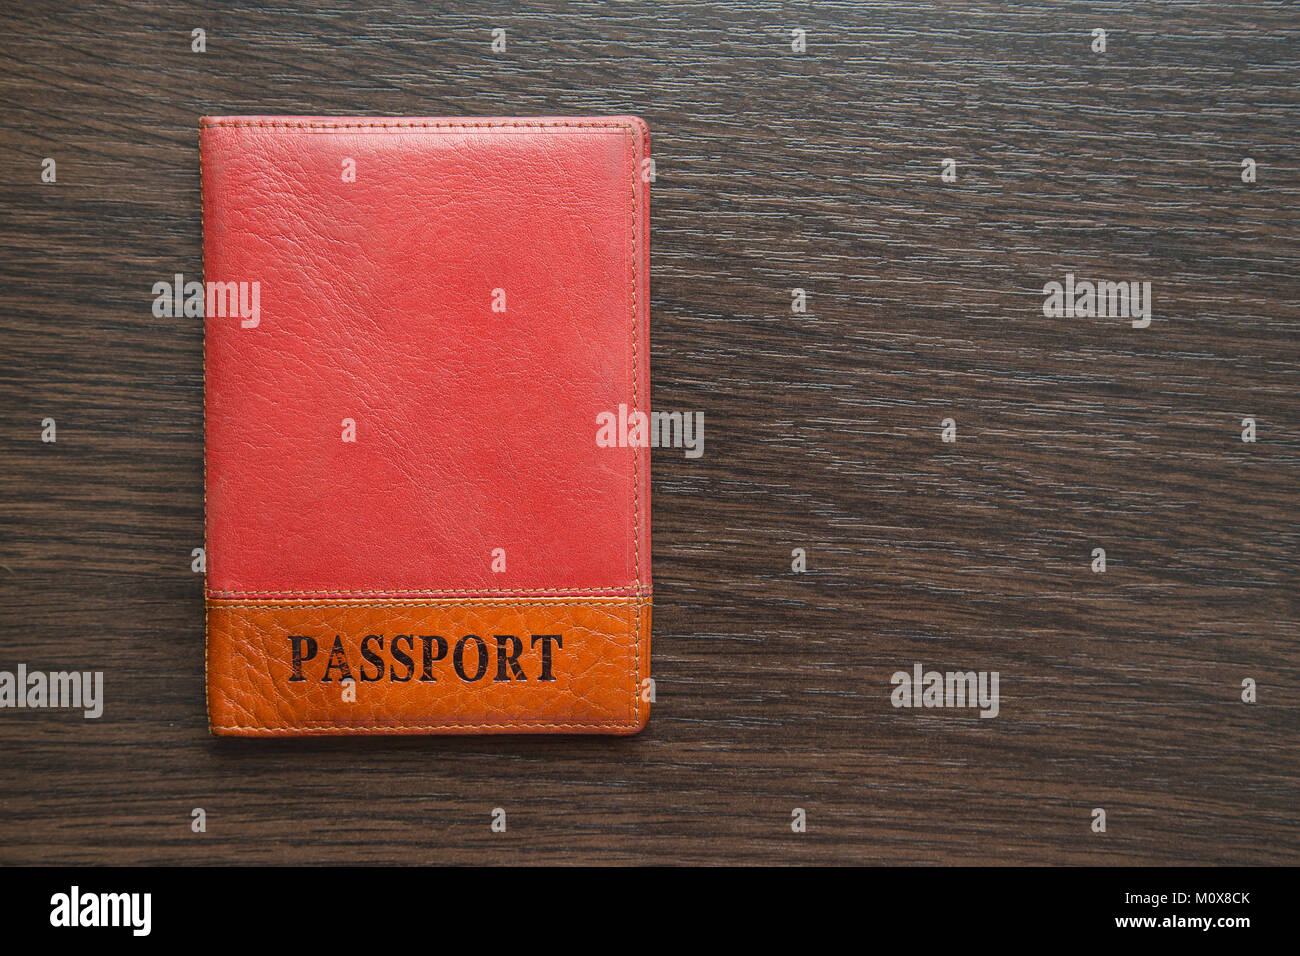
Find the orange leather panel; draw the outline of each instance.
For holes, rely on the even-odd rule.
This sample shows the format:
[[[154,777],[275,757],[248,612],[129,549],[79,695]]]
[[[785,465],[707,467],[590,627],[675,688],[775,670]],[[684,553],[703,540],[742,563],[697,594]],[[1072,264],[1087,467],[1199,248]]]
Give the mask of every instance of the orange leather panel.
[[[208,601],[208,716],[214,734],[232,736],[404,733],[634,733],[643,728],[650,712],[640,687],[649,674],[651,607],[648,598],[472,600],[401,602],[328,601],[251,603]]]

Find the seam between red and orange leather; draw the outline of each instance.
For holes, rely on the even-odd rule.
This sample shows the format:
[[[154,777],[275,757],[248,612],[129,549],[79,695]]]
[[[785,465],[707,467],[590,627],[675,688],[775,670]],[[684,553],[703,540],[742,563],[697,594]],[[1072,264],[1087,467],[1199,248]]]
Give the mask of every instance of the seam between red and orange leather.
[[[558,128],[619,130],[629,134],[631,159],[630,170],[632,221],[630,338],[631,354],[632,408],[638,408],[637,353],[638,282],[637,261],[641,243],[637,197],[637,168],[644,132],[639,136],[636,124],[599,122],[536,122],[512,121],[495,123],[468,121],[392,123],[376,122],[343,123],[299,121],[282,122],[270,121],[235,122],[200,118],[200,129],[259,127],[330,130],[337,129],[395,129]],[[327,597],[332,595],[369,594],[373,595],[402,594],[435,596],[441,594],[505,594],[528,595],[536,593],[572,594],[615,594],[628,591],[639,594],[643,588],[639,571],[639,451],[632,454],[634,510],[633,527],[634,579],[630,585],[591,588],[451,589],[295,590],[213,589],[207,588],[207,458],[205,441],[204,456],[204,497],[205,595],[209,597],[236,597],[274,594]],[[202,157],[203,149],[200,141],[199,156],[201,199],[201,226],[206,230],[206,198],[203,193]],[[204,341],[204,409],[203,426],[206,433],[207,366]]]
[[[264,595],[284,595],[306,597],[328,597],[334,595],[367,595],[377,597],[393,594],[405,594],[417,597],[435,598],[441,595],[467,595],[500,594],[524,597],[547,594],[576,595],[589,594],[632,597],[650,593],[646,585],[628,585],[619,587],[558,589],[548,588],[494,589],[481,588],[467,589],[426,589],[318,590],[208,590],[207,595],[214,600]]]
[[[430,607],[499,607],[503,608],[534,607],[594,606],[627,607],[646,604],[650,598],[636,598],[630,596],[624,600],[590,599],[519,601],[507,599],[481,601],[454,599],[444,601],[432,600],[393,602],[383,601],[377,602],[314,600],[309,602],[283,601],[268,603],[247,603],[239,601],[208,600],[208,606],[218,608],[241,609],[308,609],[405,607],[409,608]]]

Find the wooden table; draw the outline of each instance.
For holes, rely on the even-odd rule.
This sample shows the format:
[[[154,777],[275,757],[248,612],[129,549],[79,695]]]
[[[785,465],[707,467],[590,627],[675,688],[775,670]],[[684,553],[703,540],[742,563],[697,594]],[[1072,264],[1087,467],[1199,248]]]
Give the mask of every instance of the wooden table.
[[[1289,5],[972,5],[584,4],[444,15],[417,1],[371,9],[289,0],[257,13],[157,2],[6,10],[0,41],[0,668],[103,670],[107,703],[98,721],[66,711],[0,710],[0,862],[1300,863],[1297,572],[1300,417],[1297,102],[1300,14]],[[654,131],[652,396],[656,409],[705,412],[704,456],[664,448],[653,457],[656,710],[639,738],[472,738],[222,741],[208,735],[203,703],[203,600],[190,552],[202,544],[202,320],[152,316],[153,283],[202,271],[196,120],[217,113],[471,115],[622,113],[643,115]],[[1000,673],[1000,711],[894,708],[892,674],[922,668]],[[1045,284],[1078,279],[1151,283],[1151,319],[1044,315]],[[489,829],[496,807],[507,810],[506,834]],[[56,160],[56,183],[41,182],[43,158]],[[807,312],[792,312],[792,289],[806,290]]]

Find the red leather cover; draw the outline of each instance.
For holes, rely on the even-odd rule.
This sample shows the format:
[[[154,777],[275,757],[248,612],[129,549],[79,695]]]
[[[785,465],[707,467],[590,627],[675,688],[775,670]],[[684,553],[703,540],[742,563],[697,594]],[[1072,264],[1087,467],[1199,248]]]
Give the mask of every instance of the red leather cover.
[[[648,448],[597,444],[598,415],[648,413],[648,185],[640,171],[650,149],[645,124],[635,117],[517,118],[212,117],[201,121],[206,327],[206,469],[209,716],[214,733],[243,735],[404,732],[635,732],[648,717],[650,545]],[[255,310],[213,309],[213,283],[244,283]]]

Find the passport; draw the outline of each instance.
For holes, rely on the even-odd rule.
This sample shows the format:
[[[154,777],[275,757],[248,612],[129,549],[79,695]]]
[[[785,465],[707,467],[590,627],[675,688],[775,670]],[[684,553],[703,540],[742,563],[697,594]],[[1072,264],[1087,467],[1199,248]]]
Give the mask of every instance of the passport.
[[[228,116],[200,120],[204,268],[206,664],[209,725],[217,736],[274,736],[356,734],[636,733],[649,715],[651,602],[650,459],[646,444],[598,442],[599,423],[623,409],[649,416],[649,132],[637,117],[435,118]]]

